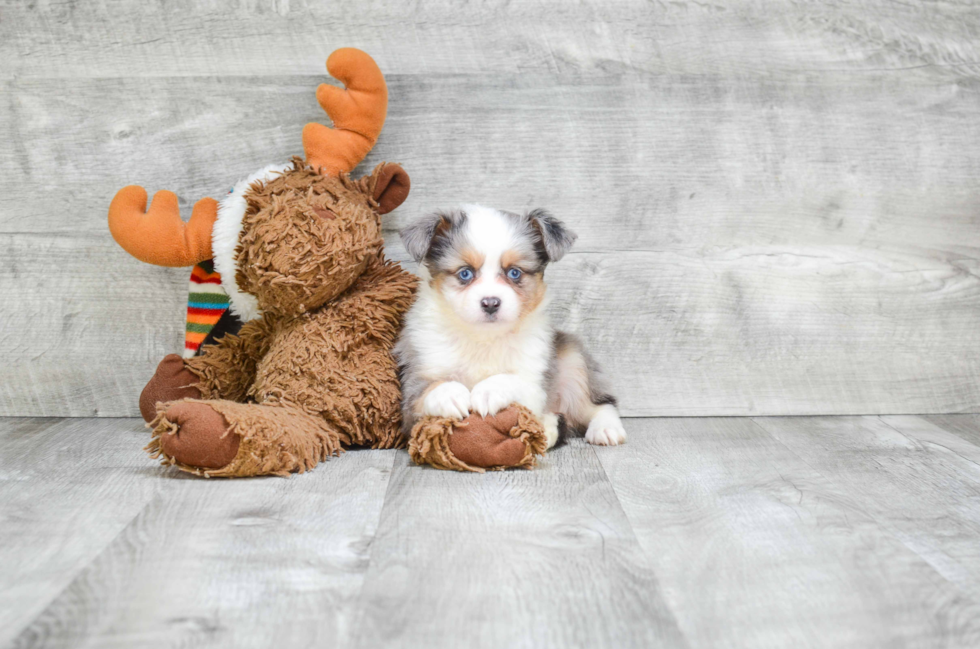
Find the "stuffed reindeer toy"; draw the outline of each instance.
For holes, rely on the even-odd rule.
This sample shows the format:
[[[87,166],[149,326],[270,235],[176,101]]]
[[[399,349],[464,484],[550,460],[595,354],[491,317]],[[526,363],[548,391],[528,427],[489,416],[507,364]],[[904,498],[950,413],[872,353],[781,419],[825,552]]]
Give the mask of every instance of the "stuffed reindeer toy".
[[[172,354],[163,359],[140,397],[140,411],[153,430],[148,450],[165,463],[202,476],[243,476],[303,472],[349,445],[383,448],[403,447],[397,367],[390,353],[418,280],[384,256],[380,217],[398,207],[409,195],[409,175],[397,164],[380,163],[370,175],[354,181],[347,176],[372,148],[386,119],[387,88],[381,71],[368,55],[354,48],[337,49],[327,60],[327,70],[347,87],[320,85],[316,98],[334,122],[334,129],[312,122],[303,129],[304,159],[265,167],[238,183],[220,203],[207,197],[195,203],[190,221],[182,222],[174,193],[158,191],[147,211],[147,193],[137,185],[119,190],[109,208],[109,228],[116,241],[136,259],[161,266],[196,266],[191,279],[203,302],[189,305],[189,317],[216,304],[220,313],[226,298],[230,312],[245,322],[236,334],[229,333],[200,348],[188,324],[188,359]],[[531,464],[527,457],[541,447],[534,432],[521,429],[513,412],[499,414],[497,420],[466,422],[427,422],[416,460],[448,468],[478,468]],[[468,427],[454,442],[462,460],[455,459],[448,442],[456,429]]]

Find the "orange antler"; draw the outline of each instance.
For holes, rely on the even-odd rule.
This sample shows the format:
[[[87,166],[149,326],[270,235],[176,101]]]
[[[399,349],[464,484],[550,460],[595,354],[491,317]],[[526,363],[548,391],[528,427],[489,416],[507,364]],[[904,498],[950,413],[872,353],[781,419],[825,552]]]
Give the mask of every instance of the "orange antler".
[[[133,185],[121,189],[112,200],[109,210],[109,226],[111,234],[118,244],[139,260],[155,265],[176,267],[193,265],[212,257],[211,244],[212,228],[217,216],[217,202],[210,198],[203,198],[195,204],[190,221],[184,223],[181,219],[176,195],[168,191],[157,192],[147,212],[147,192],[141,187]]]
[[[336,127],[332,129],[317,123],[309,123],[304,127],[302,137],[308,164],[327,176],[352,171],[374,145],[385,121],[387,106],[387,87],[382,73],[372,58],[358,49],[342,48],[333,52],[327,60],[327,70],[334,77],[344,83],[346,90],[323,83],[317,88],[317,99]]]

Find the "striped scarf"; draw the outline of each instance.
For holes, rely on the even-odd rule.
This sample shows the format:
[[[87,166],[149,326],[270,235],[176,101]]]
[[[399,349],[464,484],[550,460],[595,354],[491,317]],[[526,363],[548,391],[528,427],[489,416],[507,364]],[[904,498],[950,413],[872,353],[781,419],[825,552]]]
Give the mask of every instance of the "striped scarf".
[[[213,262],[209,259],[198,264],[193,268],[190,278],[186,324],[184,358],[193,358],[202,343],[229,307],[229,298],[221,286],[220,274],[214,271]]]

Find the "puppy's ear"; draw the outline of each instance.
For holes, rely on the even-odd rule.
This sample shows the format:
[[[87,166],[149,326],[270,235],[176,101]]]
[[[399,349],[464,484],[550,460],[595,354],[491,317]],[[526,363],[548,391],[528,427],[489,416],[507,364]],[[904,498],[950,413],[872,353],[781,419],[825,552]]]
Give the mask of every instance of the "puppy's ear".
[[[525,215],[539,232],[545,253],[549,262],[556,262],[561,259],[577,239],[577,234],[566,228],[564,224],[545,210],[539,208],[529,212]]]
[[[400,231],[400,236],[407,251],[415,261],[421,264],[427,255],[437,230],[446,220],[444,215],[440,213],[435,213],[426,216],[411,225],[406,227]]]
[[[369,191],[373,198],[378,204],[378,214],[386,214],[394,210],[406,200],[410,190],[410,179],[408,175],[400,165],[392,163],[382,163],[375,167],[370,177],[368,185]]]

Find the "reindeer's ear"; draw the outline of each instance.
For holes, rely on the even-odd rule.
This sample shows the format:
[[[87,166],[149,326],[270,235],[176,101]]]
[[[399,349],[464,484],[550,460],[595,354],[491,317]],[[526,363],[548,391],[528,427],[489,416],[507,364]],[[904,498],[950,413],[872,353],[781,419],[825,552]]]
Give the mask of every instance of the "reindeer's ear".
[[[394,210],[406,200],[410,190],[410,178],[400,165],[392,163],[380,163],[372,173],[368,185],[372,197],[378,204],[378,214],[386,214]]]

